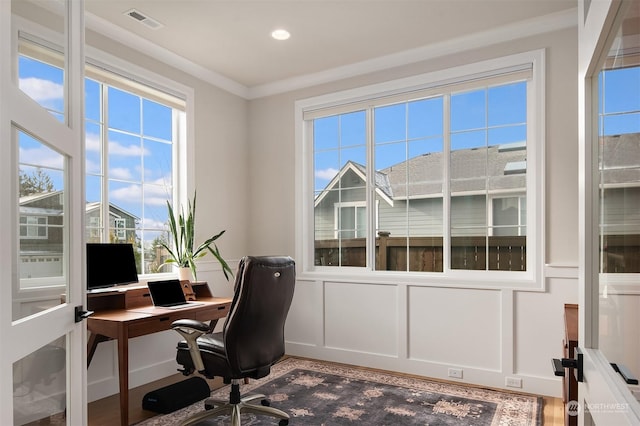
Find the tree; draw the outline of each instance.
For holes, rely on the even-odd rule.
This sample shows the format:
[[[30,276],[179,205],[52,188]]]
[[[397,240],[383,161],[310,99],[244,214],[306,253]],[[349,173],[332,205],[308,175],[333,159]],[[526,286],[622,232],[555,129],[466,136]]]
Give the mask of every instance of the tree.
[[[40,168],[38,168],[30,175],[22,170],[19,171],[19,196],[21,197],[34,194],[45,193],[54,191],[54,185],[49,175]]]

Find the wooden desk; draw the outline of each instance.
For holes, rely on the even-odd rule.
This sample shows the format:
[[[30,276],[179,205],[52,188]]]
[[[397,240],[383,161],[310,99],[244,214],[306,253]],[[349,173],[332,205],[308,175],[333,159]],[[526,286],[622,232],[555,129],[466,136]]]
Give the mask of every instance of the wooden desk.
[[[215,327],[217,320],[226,316],[230,307],[231,299],[206,296],[208,286],[204,289],[196,290],[197,302],[201,304],[186,308],[174,310],[151,307],[150,300],[146,286],[111,292],[92,294],[88,295],[88,309],[97,311],[87,319],[87,327],[91,334],[88,341],[87,358],[89,365],[99,343],[108,340],[117,339],[120,398],[121,425],[128,425],[129,406],[128,389],[129,391],[128,340],[131,338],[169,330],[172,322],[179,319],[194,319],[202,321],[211,321],[211,328]]]

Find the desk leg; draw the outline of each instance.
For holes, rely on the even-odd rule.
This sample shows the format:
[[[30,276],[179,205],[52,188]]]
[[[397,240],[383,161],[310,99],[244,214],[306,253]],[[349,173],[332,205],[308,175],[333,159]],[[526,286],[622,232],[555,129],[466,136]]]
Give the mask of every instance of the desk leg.
[[[87,347],[88,345],[87,352],[87,367],[89,367],[95,352],[99,343],[110,340],[110,338],[99,334],[91,333],[90,338],[89,336]]]
[[[121,426],[128,426],[129,414],[129,406],[128,391],[129,386],[128,375],[129,371],[128,362],[128,328],[121,322],[118,329],[118,363],[119,377],[120,399]]]

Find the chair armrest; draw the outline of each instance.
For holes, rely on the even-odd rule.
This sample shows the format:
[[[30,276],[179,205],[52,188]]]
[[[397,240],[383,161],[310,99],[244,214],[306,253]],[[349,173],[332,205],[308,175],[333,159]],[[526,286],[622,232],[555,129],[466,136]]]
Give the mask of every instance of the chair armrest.
[[[189,351],[195,368],[202,374],[204,374],[205,369],[197,342],[197,338],[209,331],[209,325],[200,321],[188,319],[180,319],[182,320],[177,320],[172,323],[171,328],[180,334],[185,340],[189,348]]]
[[[203,322],[195,320],[189,319],[182,319],[172,322],[172,329],[180,328],[181,329],[191,329],[195,331],[200,331],[206,333],[209,329],[209,325]]]

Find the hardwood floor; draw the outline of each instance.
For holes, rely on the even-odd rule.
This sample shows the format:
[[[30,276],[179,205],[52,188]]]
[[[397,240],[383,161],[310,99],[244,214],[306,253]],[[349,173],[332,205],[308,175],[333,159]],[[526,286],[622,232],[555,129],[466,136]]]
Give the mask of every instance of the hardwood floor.
[[[129,413],[130,421],[133,424],[155,416],[157,414],[142,409],[142,399],[146,393],[159,388],[186,379],[180,374],[176,374],[171,376],[130,390],[130,409]],[[88,407],[89,419],[88,426],[110,426],[117,425],[119,421],[119,395],[112,395],[112,396],[90,403]],[[564,426],[564,410],[561,398],[559,398],[543,397],[543,420],[542,424],[545,426]],[[211,389],[217,389],[223,385],[220,379],[208,380]]]
[[[151,391],[186,379],[182,374],[177,373],[173,375],[154,382],[149,383],[139,387],[130,389],[129,396],[129,421],[131,425],[158,415],[156,413],[142,409],[142,401],[145,394]],[[119,400],[119,395],[117,394],[98,400],[88,404],[88,426],[109,426],[118,425],[120,421]],[[207,381],[211,390],[216,389],[223,386],[222,380],[218,378]]]

